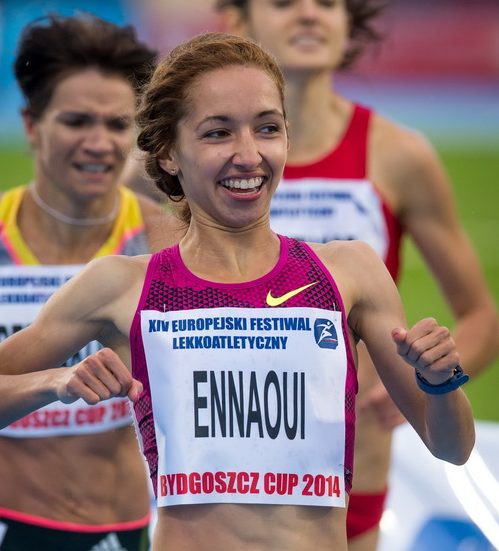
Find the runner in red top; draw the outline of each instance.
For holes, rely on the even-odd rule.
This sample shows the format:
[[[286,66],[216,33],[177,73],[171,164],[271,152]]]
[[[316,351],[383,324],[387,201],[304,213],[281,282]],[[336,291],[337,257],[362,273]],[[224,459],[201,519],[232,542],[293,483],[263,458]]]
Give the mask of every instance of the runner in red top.
[[[272,209],[272,226],[277,231],[309,240],[364,239],[382,256],[394,278],[398,273],[399,237],[401,228],[411,236],[438,282],[456,319],[454,334],[466,369],[475,374],[492,362],[499,350],[497,311],[482,274],[475,254],[458,220],[448,179],[432,147],[422,135],[363,109],[334,90],[335,72],[348,67],[370,39],[377,38],[371,21],[379,12],[376,0],[216,0],[228,32],[251,37],[276,57],[286,79],[286,107],[290,124],[290,152],[282,186],[278,189]],[[351,551],[374,551],[386,492],[392,428],[403,420],[390,403],[363,350],[359,349],[360,357],[357,436],[355,461],[356,473],[350,505],[348,526]]]
[[[341,141],[331,152],[316,162],[295,165],[288,163],[285,168],[282,181],[275,194],[271,211],[272,224],[276,231],[287,231],[296,237],[306,241],[321,242],[358,239],[369,243],[384,261],[393,278],[397,280],[400,260],[401,225],[377,186],[368,176],[367,147],[370,126],[373,116],[371,110],[356,104]]]

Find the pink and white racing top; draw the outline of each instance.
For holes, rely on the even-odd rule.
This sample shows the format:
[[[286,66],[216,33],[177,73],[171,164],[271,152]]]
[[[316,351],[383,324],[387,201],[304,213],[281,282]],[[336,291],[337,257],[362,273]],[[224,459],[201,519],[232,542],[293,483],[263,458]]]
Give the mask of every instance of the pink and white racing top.
[[[164,250],[152,256],[130,335],[133,376],[144,384],[144,392],[134,407],[136,423],[159,506],[206,503],[267,503],[345,507],[345,494],[351,487],[355,413],[356,372],[349,341],[342,299],[328,270],[306,244],[280,236],[281,251],[278,263],[268,274],[256,280],[237,284],[217,283],[200,279],[189,271],[183,263],[178,246]]]

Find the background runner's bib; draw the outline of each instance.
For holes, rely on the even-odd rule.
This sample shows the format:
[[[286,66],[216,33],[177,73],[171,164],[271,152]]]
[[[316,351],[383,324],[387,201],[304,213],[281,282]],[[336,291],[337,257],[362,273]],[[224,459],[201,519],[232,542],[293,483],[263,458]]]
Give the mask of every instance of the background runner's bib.
[[[370,182],[358,180],[315,178],[303,178],[299,180],[284,181],[279,185],[273,198],[271,208],[271,226],[278,233],[292,234],[296,238],[307,241],[323,243],[335,240],[346,240],[359,239],[366,242],[383,258],[387,256],[388,230],[383,215],[381,200]]]
[[[345,412],[346,350],[342,328],[341,312],[308,307],[284,308],[217,308],[162,312],[147,310],[141,312],[141,331],[148,368],[158,452],[157,491],[158,506],[223,502],[337,506],[345,506]]]
[[[131,419],[129,403],[127,398],[115,398],[93,406],[88,405],[82,399],[67,405],[58,401],[43,407],[19,420],[0,431],[0,436],[19,438],[26,438],[98,433],[131,424]],[[82,269],[82,265],[50,265],[46,266],[34,265],[0,265],[0,341],[30,324],[53,292]],[[92,341],[63,365],[68,366],[74,365],[102,347],[98,342]]]

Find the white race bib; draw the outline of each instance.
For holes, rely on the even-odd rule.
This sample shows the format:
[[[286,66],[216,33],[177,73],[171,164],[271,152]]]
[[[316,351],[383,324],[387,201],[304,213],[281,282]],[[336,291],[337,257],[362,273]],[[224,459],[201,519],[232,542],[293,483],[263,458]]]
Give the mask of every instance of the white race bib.
[[[271,228],[278,233],[306,241],[321,243],[337,240],[361,240],[369,244],[382,259],[386,257],[388,245],[388,232],[384,218],[381,200],[369,180],[336,180],[316,178],[303,178],[305,179],[285,181],[278,186],[271,205]]]
[[[345,507],[344,470],[345,444],[345,387],[347,359],[340,312],[309,308],[219,308],[167,312],[141,311],[141,329],[148,369],[158,450],[158,506],[223,502],[337,506]]]
[[[0,266],[0,341],[32,323],[49,297],[67,281],[82,269],[83,265],[19,265]],[[115,398],[91,407],[81,400],[68,404],[56,402],[43,407],[1,430],[0,436],[15,438],[29,438],[98,433],[131,424],[131,418],[128,398]],[[98,350],[102,346],[94,340],[68,360],[65,365],[74,365]]]

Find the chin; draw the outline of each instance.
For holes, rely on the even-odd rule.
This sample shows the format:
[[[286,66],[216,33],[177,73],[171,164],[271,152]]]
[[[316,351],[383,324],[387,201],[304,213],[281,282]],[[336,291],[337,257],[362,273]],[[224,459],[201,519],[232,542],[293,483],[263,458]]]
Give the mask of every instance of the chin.
[[[329,71],[333,71],[337,65],[327,56],[307,55],[302,55],[294,57],[289,63],[283,62],[281,66],[284,72],[306,72]]]
[[[83,199],[91,200],[100,198],[105,196],[114,191],[118,186],[117,182],[108,183],[85,182],[78,186],[75,190],[78,195]]]

